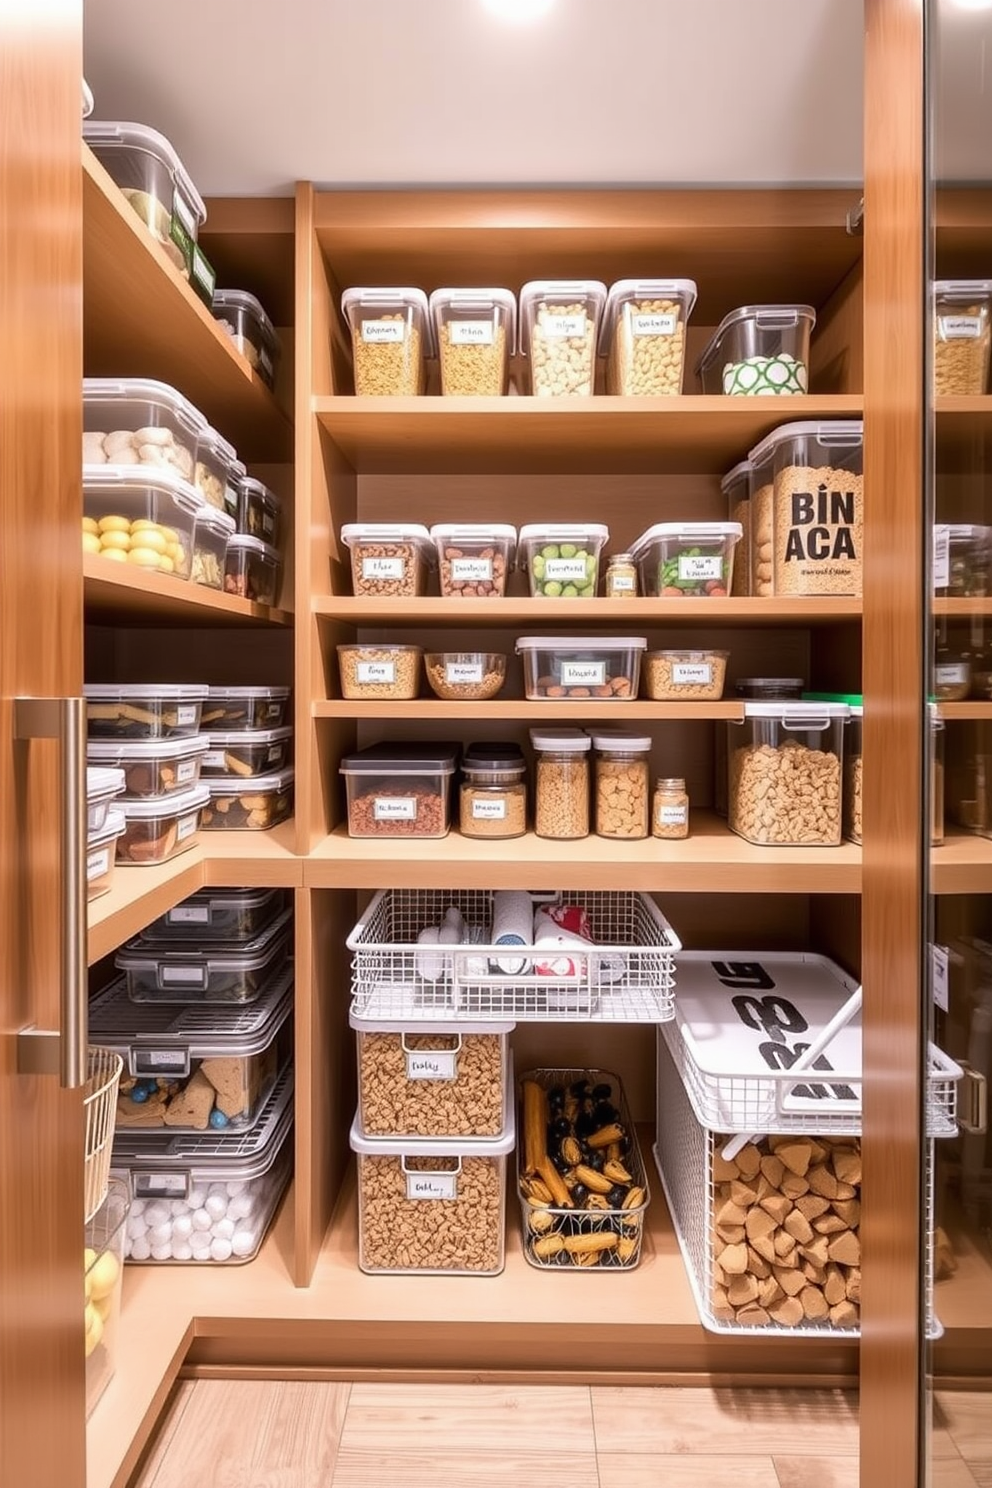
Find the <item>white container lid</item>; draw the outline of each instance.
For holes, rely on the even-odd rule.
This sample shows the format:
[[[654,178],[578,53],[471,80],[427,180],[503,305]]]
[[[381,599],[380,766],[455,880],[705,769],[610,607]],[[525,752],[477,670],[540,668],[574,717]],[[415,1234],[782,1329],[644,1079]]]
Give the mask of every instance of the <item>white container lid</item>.
[[[255,776],[212,776],[201,782],[212,797],[251,794],[276,794],[286,789],[295,780],[295,771],[293,767],[288,767],[280,772]]]
[[[116,768],[105,768],[88,766],[86,772],[86,798],[88,803],[92,804],[121,794],[125,787],[125,776],[123,770]],[[89,748],[87,754],[89,758]]]
[[[83,493],[119,488],[124,493],[151,491],[171,499],[184,511],[194,516],[198,515],[203,504],[199,491],[177,473],[166,467],[135,465],[83,465]]]
[[[594,323],[604,310],[607,298],[607,287],[602,281],[586,280],[571,281],[537,280],[526,283],[520,291],[519,302],[520,325],[519,352],[525,358],[529,353],[530,329],[530,312],[544,302],[563,303],[585,302]]]
[[[747,458],[739,462],[721,479],[721,493],[727,495],[734,486],[741,481],[749,478],[752,467],[751,459]]]
[[[559,729],[530,729],[529,734],[532,746],[537,751],[543,751],[565,753],[586,753],[592,748],[592,738],[582,730],[570,728]]]
[[[530,636],[517,638],[516,653],[552,650],[572,653],[579,650],[586,651],[620,652],[632,650],[645,651],[647,646],[646,638],[642,637],[547,637]]]
[[[864,709],[863,704],[853,704],[849,706],[849,713],[851,718],[863,719]]]
[[[435,542],[465,542],[489,544],[504,542],[510,544],[510,562],[517,539],[517,528],[511,524],[497,523],[465,523],[452,522],[435,524],[429,530],[429,538]]]
[[[850,714],[849,704],[799,700],[761,701],[742,699],[744,718],[772,718],[799,725],[806,723],[834,719],[846,720]]]
[[[290,690],[288,686],[211,686],[205,690],[205,695],[212,701],[239,700],[283,700],[288,698]]]
[[[206,786],[201,783],[191,789],[165,797],[128,800],[121,800],[120,809],[128,820],[173,818],[201,808],[209,802],[210,794]]]
[[[613,283],[609,290],[604,313],[599,348],[599,355],[605,355],[611,335],[622,305],[627,301],[645,299],[676,299],[681,302],[683,321],[688,321],[697,298],[697,285],[695,281],[684,279],[625,279]]]
[[[434,355],[433,331],[429,311],[429,301],[423,290],[412,286],[361,286],[348,288],[342,295],[341,310],[350,325],[349,311],[353,308],[389,311],[400,307],[412,309],[420,317],[420,327],[424,342],[423,352],[427,356]]]
[[[984,525],[966,524],[950,524],[943,527],[950,541],[960,541],[989,542],[992,538],[992,527]]]
[[[433,290],[429,300],[429,311],[433,325],[435,337],[439,337],[441,319],[440,312],[447,307],[465,311],[478,311],[481,315],[497,307],[505,312],[507,324],[507,355],[515,355],[517,328],[517,306],[515,297],[509,289],[497,287],[480,288],[476,287],[446,287]]]
[[[667,540],[691,543],[710,543],[728,540],[738,541],[742,536],[744,530],[739,522],[703,522],[661,523],[655,524],[638,537],[630,547],[631,556],[636,560],[655,543]]]
[[[820,422],[814,421],[801,421],[782,425],[771,433],[750,451],[748,458],[754,468],[764,464],[781,444],[796,438],[810,438],[826,447],[859,448],[863,446],[863,420],[858,420]]]
[[[87,852],[107,845],[121,836],[126,831],[126,818],[120,809],[111,808],[108,812],[103,825],[99,831],[88,835],[87,840]]]
[[[87,745],[87,759],[129,763],[147,761],[180,759],[202,755],[208,751],[209,741],[205,733],[184,738],[124,741],[106,740],[88,740]],[[123,770],[117,770],[112,773],[123,775]]]
[[[270,318],[259,300],[248,291],[235,289],[215,289],[212,300],[213,311],[228,309],[237,310],[247,313],[257,320],[262,330],[275,344],[279,341]]]
[[[934,295],[939,298],[950,299],[973,300],[977,298],[992,298],[992,280],[936,280],[933,285]]]
[[[257,730],[241,730],[211,731],[203,736],[209,749],[222,748],[229,745],[233,747],[244,748],[270,744],[292,738],[294,730],[291,725],[284,725],[276,728]]]
[[[420,548],[423,556],[432,559],[434,551],[429,530],[423,524],[407,523],[356,523],[344,523],[341,528],[341,539],[350,548],[367,542],[380,543],[404,543],[414,545]]]
[[[377,656],[383,652],[395,655],[402,654],[414,654],[418,656],[422,654],[422,648],[417,644],[399,643],[357,642],[339,643],[336,647],[337,653],[359,653],[374,652]]]
[[[409,1020],[394,1021],[379,1019],[366,1019],[352,1007],[349,1013],[349,1025],[361,1033],[428,1034],[447,1036],[478,1034],[493,1035],[506,1035],[516,1027],[515,1022],[472,1023],[460,1020],[454,1022],[436,1021],[417,1022],[416,1029],[411,1029]]]
[[[605,543],[609,538],[609,529],[605,524],[593,523],[556,523],[546,524],[527,524],[520,528],[519,539],[522,549],[527,542],[532,541],[541,544],[550,543],[573,542],[581,544],[598,541]],[[524,554],[520,560],[524,563]]]
[[[281,564],[281,556],[278,549],[260,539],[247,534],[235,533],[228,538],[228,553],[235,551],[243,551],[256,554],[272,565]]]
[[[208,693],[208,687],[196,684],[162,684],[158,683],[136,684],[85,684],[83,691],[87,700],[111,702],[116,701],[145,700],[149,699],[166,702],[193,702],[206,700]]]
[[[229,539],[235,534],[236,524],[234,518],[207,503],[203,503],[198,510],[196,515],[197,527],[208,527],[217,535]]]
[[[143,379],[83,378],[84,424],[85,429],[85,405],[129,401],[143,401],[166,407],[181,425],[198,437],[209,427],[205,416],[173,387],[157,380]]]
[[[604,731],[592,733],[592,744],[595,749],[602,752],[610,751],[625,753],[645,752],[651,749],[652,743],[650,736],[637,735],[620,731]]]
[[[144,151],[161,160],[172,172],[176,184],[192,205],[199,226],[206,221],[207,211],[203,201],[170,141],[162,134],[142,124],[127,122],[86,120],[83,125],[83,140],[92,147],[102,146]]]

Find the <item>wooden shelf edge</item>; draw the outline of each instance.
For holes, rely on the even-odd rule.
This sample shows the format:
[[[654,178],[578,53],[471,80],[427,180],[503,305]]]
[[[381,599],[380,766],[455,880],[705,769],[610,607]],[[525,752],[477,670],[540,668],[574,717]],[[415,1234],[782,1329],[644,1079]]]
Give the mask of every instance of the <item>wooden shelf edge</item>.
[[[492,627],[584,621],[611,627],[633,624],[670,625],[678,623],[704,624],[716,630],[728,623],[762,626],[790,624],[799,627],[861,620],[862,599],[841,597],[814,600],[747,598],[677,600],[645,597],[622,601],[622,615],[617,604],[604,599],[551,600],[513,597],[496,600],[446,600],[435,596],[406,599],[368,599],[347,595],[314,595],[310,605],[316,618],[356,625],[395,624],[429,626],[486,625]]]
[[[934,847],[930,855],[930,891],[937,895],[955,895],[975,893],[992,893],[992,840],[954,828],[949,828],[942,844]]]
[[[294,617],[290,610],[269,607],[201,585],[112,563],[96,554],[83,554],[84,596],[89,620],[111,614],[115,623],[131,616],[144,620],[152,618],[173,623],[193,624],[221,621],[229,625],[292,626]]]
[[[598,394],[590,398],[550,399],[532,396],[489,397],[469,396],[375,397],[340,394],[313,396],[312,412],[332,432],[337,419],[357,419],[386,423],[390,416],[407,417],[414,414],[426,421],[461,422],[484,414],[524,426],[527,420],[539,417],[560,420],[563,431],[589,423],[591,414],[613,420],[660,420],[674,424],[687,419],[705,421],[719,414],[746,425],[771,413],[780,421],[788,421],[789,415],[859,417],[864,410],[863,394],[812,394],[739,398],[717,395],[684,394],[677,397],[632,397]],[[979,401],[992,408],[992,397],[983,400],[955,400],[970,404]]]
[[[318,719],[389,719],[397,721],[489,719],[499,721],[528,721],[555,720],[566,723],[597,720],[621,723],[636,720],[657,722],[703,720],[743,721],[743,703],[733,701],[706,703],[659,702],[644,700],[616,703],[592,700],[571,703],[552,700],[528,701],[524,699],[483,701],[448,701],[432,698],[406,702],[329,700],[314,702],[311,715]]]
[[[975,721],[992,720],[992,702],[985,702],[978,700],[960,702],[947,702],[938,704],[940,716],[945,722],[967,720]]]

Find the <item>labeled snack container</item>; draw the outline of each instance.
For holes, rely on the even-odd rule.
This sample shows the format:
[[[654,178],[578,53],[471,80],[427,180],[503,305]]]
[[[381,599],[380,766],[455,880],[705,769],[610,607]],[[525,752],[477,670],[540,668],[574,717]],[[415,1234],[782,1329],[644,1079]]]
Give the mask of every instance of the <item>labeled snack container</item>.
[[[117,863],[144,865],[162,863],[194,845],[200,824],[201,813],[209,798],[209,792],[203,785],[199,785],[189,790],[159,799],[134,800],[124,799],[120,804],[125,820],[125,830],[117,843]]]
[[[527,767],[519,745],[495,742],[490,744],[471,744],[463,757],[459,804],[459,825],[462,836],[483,839],[507,839],[525,835],[527,824]]]
[[[434,552],[428,529],[420,524],[372,523],[349,523],[342,526],[341,539],[351,551],[353,587],[355,596],[376,597],[411,597],[423,594],[426,590],[428,568],[433,565]]]
[[[204,685],[146,684],[85,684],[84,691],[86,701],[89,739],[180,739],[196,735],[200,730],[201,712],[209,691]]]
[[[232,486],[233,473],[239,464],[235,448],[214,429],[208,425],[200,431],[197,441],[194,475],[194,484],[203,502],[217,510],[233,516],[229,496]]]
[[[733,832],[758,845],[839,845],[841,838],[841,791],[845,725],[850,712],[845,704],[826,702],[746,702],[743,722],[728,722],[729,779],[728,784],[728,822]]]
[[[818,596],[823,595],[862,595],[863,536],[863,421],[791,423],[778,428],[750,452],[752,594],[758,595]]]
[[[500,396],[506,394],[510,358],[516,350],[516,301],[509,289],[439,288],[430,297],[429,308],[434,338],[440,360],[442,396]]]
[[[506,657],[501,653],[467,652],[428,653],[425,659],[426,676],[432,691],[440,698],[446,700],[483,700],[495,697],[504,685],[506,672]]]
[[[413,287],[375,288],[349,288],[342,297],[342,312],[350,328],[353,352],[355,393],[360,396],[417,396],[425,391],[425,359],[433,354],[428,301],[422,290]]]
[[[114,965],[123,972],[127,997],[134,1003],[255,1005],[264,993],[272,1004],[271,989],[280,982],[279,998],[286,989],[285,971],[292,959],[292,910],[282,909],[275,919],[270,918],[255,938],[244,943],[209,944],[198,920],[199,936],[194,943],[176,945],[175,929],[188,933],[194,921],[180,921],[163,941],[156,938],[154,925],[118,949]],[[257,898],[260,891],[213,891],[207,894],[254,894]],[[192,910],[207,909],[202,899],[195,895]],[[240,1020],[231,1026],[232,1032],[243,1026]],[[222,1013],[216,1027],[226,1027]],[[254,1009],[246,1026],[254,1026]]]
[[[84,466],[108,464],[149,467],[155,471],[169,470],[187,482],[193,482],[198,439],[207,426],[204,416],[171,385],[148,379],[85,378],[83,382],[83,439],[82,454]]]
[[[92,901],[111,889],[116,859],[116,846],[125,829],[126,823],[123,813],[118,810],[109,810],[102,826],[97,831],[88,833],[86,851],[86,868],[87,900]]]
[[[530,741],[535,753],[535,831],[537,836],[557,840],[576,840],[588,836],[590,829],[590,781],[589,752],[593,744],[590,736],[580,729],[566,728],[530,729]]]
[[[556,699],[561,700],[631,700],[637,697],[642,656],[647,644],[645,637],[608,638],[520,637],[516,644],[517,654],[523,657],[524,667],[525,695],[528,700]]]
[[[939,524],[934,527],[933,578],[935,596],[942,597],[986,597],[992,587],[992,527],[972,524]]]
[[[172,145],[162,134],[141,124],[88,120],[83,123],[83,139],[107,171],[157,243],[162,246],[175,267],[188,279],[193,266],[192,245],[196,245],[199,230],[207,217],[205,205]]]
[[[367,1022],[352,1012],[349,1020],[356,1033],[359,1100],[357,1120],[360,1134],[366,1138],[405,1137],[441,1139],[499,1137],[505,1129],[510,1023],[461,1024],[425,1023],[410,1031],[388,1022]]]
[[[225,592],[266,606],[275,606],[279,595],[282,573],[282,558],[276,549],[258,539],[242,534],[235,534],[229,538],[226,553],[224,587]]]
[[[270,389],[274,389],[276,372],[281,352],[281,344],[270,319],[258,299],[247,291],[232,289],[215,289],[212,302],[212,315],[225,329],[231,337],[236,347]]]
[[[103,767],[117,767],[111,772],[122,776],[123,794],[130,799],[168,796],[176,791],[186,791],[197,784],[209,747],[207,738],[201,734],[188,737],[117,742],[113,740],[90,739],[87,746],[87,760]]]
[[[242,945],[261,935],[280,914],[286,903],[282,889],[250,888],[209,888],[197,892],[152,922],[142,933],[144,939],[168,944],[194,942],[212,946],[235,942]]]
[[[934,390],[937,395],[977,396],[985,393],[988,383],[990,352],[992,341],[992,281],[939,280],[934,283]]]
[[[194,530],[192,570],[192,581],[221,591],[224,586],[227,546],[235,531],[234,519],[225,513],[208,506],[202,506],[197,514]]]
[[[257,538],[273,547],[278,547],[282,535],[281,518],[282,505],[280,499],[262,482],[241,472],[236,489],[236,520],[238,532]]]
[[[649,769],[651,738],[646,735],[627,734],[617,731],[592,732],[592,742],[595,752],[595,831],[597,836],[621,840],[639,840],[649,836],[650,800],[650,773]]]
[[[281,686],[248,687],[244,686],[226,687],[217,686],[207,689],[202,715],[202,727],[205,732],[222,731],[253,731],[280,727],[284,722],[288,706],[289,688]]]
[[[610,535],[606,525],[581,523],[556,524],[527,524],[519,530],[519,566],[528,572],[531,597],[566,598],[594,598],[598,589],[600,555]]]
[[[202,813],[201,824],[204,830],[270,830],[292,815],[295,770],[289,767],[275,773],[237,779],[228,776],[211,777],[205,781],[210,798]]]
[[[742,535],[736,552],[731,589],[732,596],[748,596],[751,592],[752,560],[751,556],[750,459],[738,463],[721,481],[721,491],[727,503],[728,519],[740,524]]]
[[[86,771],[87,831],[88,838],[101,831],[105,825],[113,800],[124,792],[125,784],[124,772],[120,769],[96,766],[88,766]]]
[[[647,699],[667,701],[717,701],[722,698],[729,655],[727,651],[708,649],[657,650],[646,653],[644,669],[644,692]]]
[[[743,306],[725,317],[705,349],[696,367],[704,394],[748,395],[752,396],[804,394],[808,389],[809,345],[817,314],[812,307],[801,305]]]
[[[606,303],[599,349],[607,358],[607,394],[627,396],[667,396],[681,394],[682,387],[686,326],[696,300],[697,286],[692,280],[643,280],[627,279],[612,284]]]
[[[337,646],[342,698],[352,700],[386,699],[411,700],[418,696],[419,689],[422,648],[414,645],[394,644],[350,643]]]
[[[104,465],[83,470],[82,550],[136,569],[190,579],[196,520],[203,507],[195,490],[172,470]]]
[[[517,530],[509,524],[477,524],[443,523],[430,528],[430,539],[435,544],[441,596],[445,598],[459,597],[500,598],[504,596],[508,574],[512,568],[516,550]]]
[[[639,566],[642,590],[645,595],[672,598],[724,598],[730,593],[735,562],[735,551],[742,534],[741,525],[734,522],[656,523],[640,536],[631,547],[632,554]]]
[[[116,1369],[118,1328],[121,1298],[126,1226],[129,1209],[128,1188],[120,1179],[110,1178],[105,1200],[86,1226],[84,1240],[85,1292],[86,1412],[89,1417]]]
[[[520,291],[520,353],[530,361],[531,394],[538,397],[592,395],[595,390],[596,353],[600,321],[607,299],[606,286],[598,281],[530,281]]]
[[[242,780],[246,777],[260,776],[280,771],[289,764],[292,751],[293,730],[289,725],[278,728],[253,731],[241,730],[213,731],[206,736],[207,748],[202,761],[203,777],[225,777]]]
[[[450,788],[460,754],[457,744],[381,743],[344,757],[338,770],[346,782],[349,833],[350,837],[401,837],[442,838],[448,833]]]

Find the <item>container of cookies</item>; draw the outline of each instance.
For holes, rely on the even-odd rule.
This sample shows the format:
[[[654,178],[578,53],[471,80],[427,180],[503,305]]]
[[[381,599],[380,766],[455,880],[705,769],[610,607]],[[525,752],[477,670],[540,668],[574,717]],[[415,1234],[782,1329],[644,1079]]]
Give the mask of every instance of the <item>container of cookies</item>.
[[[206,690],[206,700],[203,707],[202,726],[204,732],[275,729],[285,723],[290,689],[283,686],[213,686]]]
[[[209,944],[202,919],[183,920],[159,933],[158,922],[120,948],[114,965],[125,974],[126,995],[134,1002],[228,1004],[254,1004],[292,957],[292,911],[284,908],[247,943]],[[210,913],[210,906],[197,896],[186,902],[192,913]],[[197,932],[196,943],[176,943],[175,929],[187,932],[193,927]],[[208,895],[254,894],[257,899],[260,891],[210,891]],[[274,891],[261,891],[262,899],[271,899]]]
[[[120,808],[125,818],[125,830],[117,843],[117,863],[122,864],[157,864],[168,860],[194,845],[200,824],[201,814],[209,799],[209,791],[201,784],[168,797],[139,800],[121,799]]]
[[[274,773],[240,779],[229,776],[211,777],[205,782],[209,795],[209,801],[202,813],[203,830],[270,830],[292,815],[294,770],[290,767]]]
[[[540,637],[520,637],[516,644],[516,653],[523,658],[525,695],[528,700],[604,700],[629,701],[637,698],[642,656],[648,643],[644,637],[610,638]]]
[[[202,773],[204,777],[227,777],[237,780],[279,772],[291,762],[293,730],[289,725],[279,728],[254,731],[235,731],[211,732],[206,736],[207,748],[202,761]]]
[[[209,746],[206,736],[194,735],[188,738],[119,742],[111,740],[89,740],[87,747],[87,759],[92,765],[117,767],[123,781],[123,796],[134,799],[161,797],[188,790],[197,784]]]
[[[169,909],[142,932],[142,939],[171,945],[197,942],[212,946],[235,943],[242,945],[257,938],[281,913],[285,905],[285,895],[282,889],[248,888],[209,888],[201,890]]]
[[[191,484],[171,470],[136,470],[134,466],[104,466],[83,471],[82,551],[142,571],[188,580],[191,576],[195,526],[202,504],[198,493]]]
[[[87,705],[87,724],[89,739],[177,739],[191,737],[199,732],[202,708],[209,692],[205,686],[186,684],[86,684],[84,689]]]
[[[206,418],[185,398],[168,384],[148,379],[85,378],[83,384],[83,466],[115,464],[170,471],[187,482],[193,481],[198,439],[207,426]]]

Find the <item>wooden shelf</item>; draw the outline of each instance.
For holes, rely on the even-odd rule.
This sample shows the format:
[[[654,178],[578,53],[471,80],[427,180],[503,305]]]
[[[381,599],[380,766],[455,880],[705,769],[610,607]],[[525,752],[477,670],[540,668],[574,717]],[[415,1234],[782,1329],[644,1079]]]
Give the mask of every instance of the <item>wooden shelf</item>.
[[[291,422],[270,392],[145,228],[102,165],[84,143],[82,147],[84,248],[84,363],[88,376],[157,378],[178,388],[238,450],[243,459],[270,462],[292,459],[293,433]]]
[[[936,454],[938,471],[944,473],[987,472],[992,458],[992,395],[975,396],[940,396],[935,399],[936,419]]]
[[[960,702],[947,702],[938,704],[940,716],[945,722],[957,720],[992,721],[992,702],[986,702],[978,700],[971,700]]]
[[[316,595],[311,606],[316,616],[362,627],[381,625],[411,627],[485,627],[558,626],[566,622],[592,624],[613,630],[637,624],[706,626],[714,630],[728,623],[753,626],[788,625],[801,628],[860,621],[863,602],[858,598],[690,598],[686,599],[642,598],[613,603],[603,599],[557,599],[523,598],[447,600],[433,597],[413,598],[359,598],[352,596]]]
[[[933,603],[933,612],[936,617],[963,620],[974,618],[992,618],[992,597],[974,598],[958,598],[934,598]]]
[[[432,474],[473,472],[535,474],[692,473],[722,471],[738,461],[768,432],[793,419],[861,418],[864,399],[859,395],[806,396],[786,397],[577,398],[556,400],[530,397],[487,398],[319,397],[312,401],[319,423],[359,474]]]
[[[710,812],[695,812],[691,818],[691,836],[685,841],[668,842],[652,838],[637,842],[616,842],[592,836],[579,841],[551,841],[529,833],[520,839],[479,842],[452,830],[445,839],[351,839],[342,825],[320,843],[305,862],[305,884],[311,888],[344,887],[375,889],[384,886],[398,887],[449,888],[454,884],[466,887],[579,890],[609,886],[614,889],[694,893],[860,893],[861,881],[861,849],[847,842],[836,848],[753,846],[730,832],[725,822]]]
[[[666,702],[638,701],[619,703],[602,700],[563,701],[559,700],[528,701],[524,699],[480,701],[446,701],[433,698],[407,702],[330,700],[314,702],[312,711],[315,718],[344,719],[389,719],[398,723],[416,721],[466,721],[482,719],[509,722],[533,722],[554,720],[560,722],[605,721],[620,724],[638,721],[719,720],[742,721],[744,704],[735,701],[705,702]]]
[[[945,837],[945,841],[932,849],[930,856],[930,871],[931,893],[939,894],[992,893],[992,840],[950,828]]]
[[[213,628],[240,626],[276,626],[293,624],[292,612],[262,605],[201,585],[113,563],[95,554],[83,554],[85,613],[87,623],[161,625],[190,627],[209,625]]]

